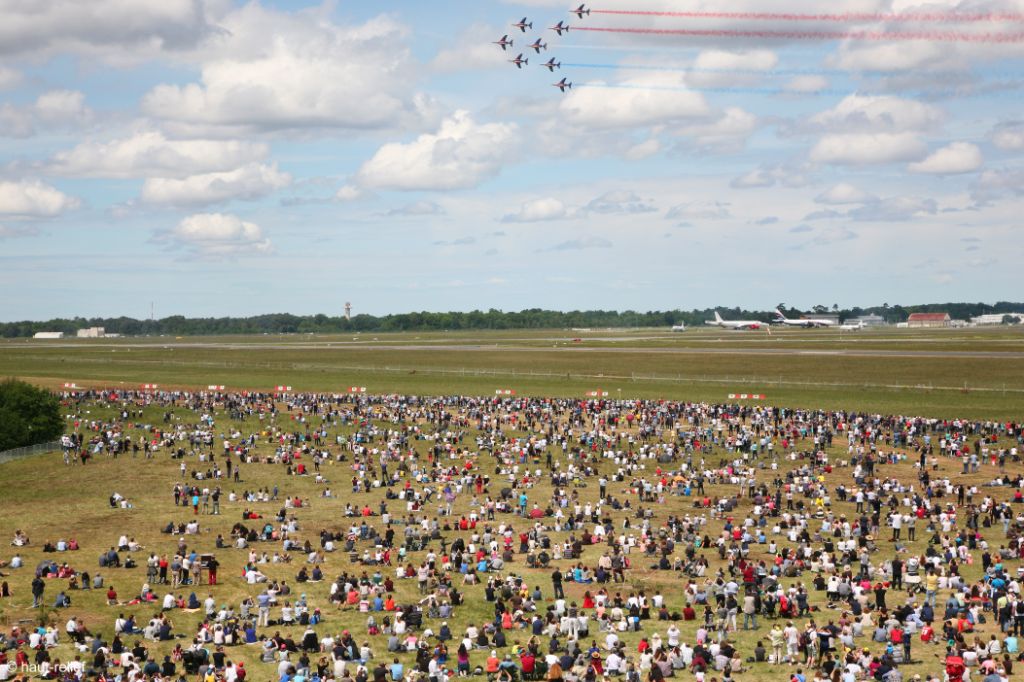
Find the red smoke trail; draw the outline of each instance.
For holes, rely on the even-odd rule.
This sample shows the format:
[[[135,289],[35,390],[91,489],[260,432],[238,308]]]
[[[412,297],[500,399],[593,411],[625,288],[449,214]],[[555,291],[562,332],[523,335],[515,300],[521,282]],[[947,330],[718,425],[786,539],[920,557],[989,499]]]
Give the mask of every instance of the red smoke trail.
[[[904,23],[923,22],[953,23],[970,22],[1024,22],[1024,14],[1016,13],[959,13],[937,12],[909,13],[828,13],[816,14],[760,12],[719,12],[697,11],[684,12],[621,10],[604,10],[592,9],[593,14],[667,17],[701,19],[721,19],[744,20],[829,22],[900,22]]]
[[[919,40],[937,42],[1000,43],[1024,43],[1024,33],[963,33],[931,31],[789,31],[714,29],[663,29],[641,28],[620,28],[573,26],[573,31],[585,31],[610,33],[687,36],[694,37],[718,37],[810,40],[853,40],[876,41],[898,41]]]

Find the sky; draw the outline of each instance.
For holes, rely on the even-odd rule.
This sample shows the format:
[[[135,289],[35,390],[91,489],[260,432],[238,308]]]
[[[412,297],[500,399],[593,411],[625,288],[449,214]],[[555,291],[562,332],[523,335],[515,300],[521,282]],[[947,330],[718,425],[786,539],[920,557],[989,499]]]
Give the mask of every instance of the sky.
[[[1024,208],[1024,117],[1019,108],[1024,80],[1024,1],[801,0],[608,0],[580,19],[567,11],[578,3],[553,0],[242,2],[223,0],[0,0],[0,290],[0,321],[80,316],[236,316],[276,312],[341,315],[347,301],[355,314],[484,309],[683,309],[725,305],[766,311],[781,302],[794,307],[1020,299],[1024,245],[1018,224]],[[573,28],[561,37],[547,28],[561,19]],[[534,26],[523,32],[509,25],[526,15]],[[548,47],[538,55],[526,46],[539,37]],[[492,43],[506,34],[515,44],[507,51]],[[550,86],[564,77],[574,85],[564,93]],[[521,53],[530,62],[519,69],[507,61]],[[561,66],[551,72],[540,65],[552,57]]]

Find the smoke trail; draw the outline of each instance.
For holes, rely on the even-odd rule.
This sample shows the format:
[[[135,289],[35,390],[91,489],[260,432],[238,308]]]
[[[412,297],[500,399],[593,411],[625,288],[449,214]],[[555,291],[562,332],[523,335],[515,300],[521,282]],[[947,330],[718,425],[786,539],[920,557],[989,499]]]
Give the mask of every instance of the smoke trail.
[[[799,96],[846,96],[852,93],[845,90],[823,89],[808,91],[789,90],[782,88],[745,87],[741,86],[665,86],[624,83],[606,83],[595,82],[591,83],[574,83],[574,88],[592,88],[625,89],[682,92],[721,93],[726,94],[746,94],[776,96],[786,95]]]
[[[854,77],[859,76],[880,77],[897,77],[908,74],[907,70],[899,68],[890,69],[849,67],[845,68],[806,68],[758,69],[668,66],[648,65],[635,65],[623,63],[575,63],[563,62],[564,67],[586,68],[592,69],[682,72],[736,74],[787,76],[818,75],[828,77]],[[558,45],[559,50],[575,50],[636,53],[652,52],[677,55],[688,48],[668,45],[656,46],[629,46],[572,44]],[[949,75],[953,76],[977,78],[987,77],[997,79],[1014,80],[1020,78],[1024,73],[1020,70],[986,70],[984,74],[953,67],[929,68],[927,74],[935,76]]]
[[[804,91],[773,87],[717,86],[666,86],[627,83],[616,83],[589,82],[585,83],[574,83],[574,88],[626,89],[681,92],[693,92],[731,94],[750,94],[754,95],[803,97],[808,96],[835,96],[844,97],[854,94],[862,96],[884,96],[894,94],[886,91],[865,91],[828,88]],[[1019,96],[1019,91],[1024,83],[1017,82],[998,84],[1009,89],[1005,90],[946,90],[910,92],[902,94],[928,99],[943,99],[947,98]]]
[[[771,77],[776,76],[790,76],[813,75],[840,77],[850,76],[852,72],[847,70],[818,68],[788,69],[719,68],[705,67],[681,67],[650,65],[640,65],[605,63],[577,63],[563,62],[562,66],[566,68],[576,68],[610,70],[671,72],[676,73],[727,74],[750,75]]]
[[[574,26],[572,30],[608,33],[684,36],[695,37],[753,38],[803,40],[921,41],[982,43],[991,44],[1012,44],[1024,42],[1024,33],[962,33],[935,31],[788,31],[717,29],[675,29],[623,28]]]
[[[850,22],[939,23],[1016,22],[1024,22],[1024,14],[1005,12],[968,13],[946,12],[870,13],[818,13],[734,12],[691,11],[687,12],[624,10],[605,10],[591,9],[594,14],[665,17],[703,19],[821,22],[846,23]]]

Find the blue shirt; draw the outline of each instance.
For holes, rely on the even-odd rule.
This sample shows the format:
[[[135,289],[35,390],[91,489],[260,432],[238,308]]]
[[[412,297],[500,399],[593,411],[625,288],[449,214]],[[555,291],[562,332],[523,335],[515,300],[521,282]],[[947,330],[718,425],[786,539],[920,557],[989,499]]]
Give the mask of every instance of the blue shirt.
[[[390,667],[390,671],[392,680],[399,681],[403,679],[404,667],[402,663],[393,663]]]

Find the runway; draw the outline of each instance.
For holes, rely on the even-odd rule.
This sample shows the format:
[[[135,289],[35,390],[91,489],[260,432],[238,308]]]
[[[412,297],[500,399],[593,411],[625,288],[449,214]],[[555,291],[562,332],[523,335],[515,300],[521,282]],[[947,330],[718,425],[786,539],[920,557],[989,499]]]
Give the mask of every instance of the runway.
[[[349,350],[442,352],[533,353],[577,353],[600,354],[759,356],[906,358],[957,359],[998,359],[1014,361],[1024,361],[1024,352],[968,350],[833,349],[810,350],[799,348],[721,348],[705,347],[655,348],[633,347],[597,347],[581,345],[545,346],[523,346],[487,344],[418,343],[420,344],[341,342],[286,343],[172,342],[163,343],[102,344],[98,343],[53,343],[7,346],[6,350],[38,350],[56,348],[80,349],[87,348],[102,348],[115,352],[136,350],[193,349],[261,351],[304,350]],[[569,343],[565,338],[558,341]]]

